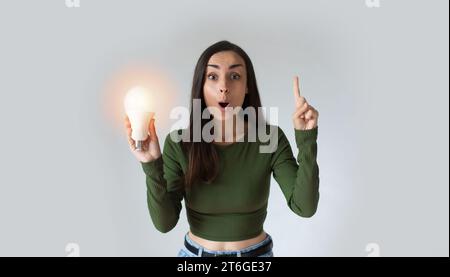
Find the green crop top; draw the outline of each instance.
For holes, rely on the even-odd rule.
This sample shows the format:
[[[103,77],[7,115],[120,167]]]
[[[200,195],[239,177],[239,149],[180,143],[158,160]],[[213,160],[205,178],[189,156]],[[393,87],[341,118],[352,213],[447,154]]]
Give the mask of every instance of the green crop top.
[[[214,145],[218,151],[220,162],[220,168],[219,175],[212,184],[201,183],[195,184],[189,189],[185,189],[182,180],[187,168],[187,157],[181,147],[181,142],[175,143],[168,134],[165,140],[162,155],[158,160],[146,163],[141,163],[146,176],[147,196],[148,207],[153,224],[160,232],[167,232],[174,228],[178,221],[184,198],[185,206],[190,229],[193,234],[208,240],[219,241],[235,241],[253,238],[261,233],[266,216],[270,185],[271,173],[279,185],[291,210],[298,215],[304,217],[311,217],[316,211],[319,198],[319,168],[316,160],[318,127],[311,130],[295,130],[295,137],[298,150],[297,162],[294,156],[288,140],[282,130],[278,127],[273,127],[277,129],[278,146],[273,153],[260,153],[260,145],[269,145],[260,141],[252,142],[237,142],[227,145]],[[175,135],[179,135],[180,131],[173,131]]]

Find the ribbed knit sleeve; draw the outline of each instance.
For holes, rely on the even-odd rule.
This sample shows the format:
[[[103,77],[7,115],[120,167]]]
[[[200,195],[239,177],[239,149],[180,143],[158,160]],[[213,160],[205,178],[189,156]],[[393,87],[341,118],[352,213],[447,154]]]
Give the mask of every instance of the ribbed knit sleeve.
[[[165,138],[163,153],[161,157],[154,161],[146,163],[141,163],[146,176],[147,198],[148,209],[153,223],[158,230],[165,233],[173,229],[177,224],[182,207],[181,201],[183,200],[184,195],[183,176],[183,172],[177,158],[180,150],[178,145],[171,140],[170,135]]]
[[[317,162],[317,145],[318,127],[310,130],[295,130],[295,137],[298,151],[297,160],[295,160],[291,147],[288,140],[282,130],[278,128],[278,148],[272,155],[272,169],[273,175],[280,187],[284,195],[291,210],[298,215],[304,217],[310,217],[314,215],[317,209],[319,197],[319,168]]]

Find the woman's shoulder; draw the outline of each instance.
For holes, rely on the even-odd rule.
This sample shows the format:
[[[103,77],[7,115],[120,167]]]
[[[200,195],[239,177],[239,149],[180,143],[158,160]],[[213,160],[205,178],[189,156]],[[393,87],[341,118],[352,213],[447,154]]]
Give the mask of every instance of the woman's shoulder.
[[[184,130],[186,129],[177,129],[170,131],[166,136],[164,142],[164,151],[179,151],[182,149],[182,145]]]
[[[260,146],[260,153],[270,153],[274,154],[279,148],[280,144],[284,146],[289,143],[284,132],[280,126],[272,124],[266,124],[261,128],[265,128],[262,131],[260,126],[258,129],[257,136],[257,140]]]
[[[265,124],[265,128],[266,134],[270,136],[271,138],[275,138],[279,139],[281,138],[285,138],[286,136],[283,130],[280,126],[272,124]]]
[[[176,130],[171,130],[167,135],[165,139],[166,141],[169,140],[169,141],[174,143],[178,143],[182,140],[184,131],[186,129],[174,129]]]

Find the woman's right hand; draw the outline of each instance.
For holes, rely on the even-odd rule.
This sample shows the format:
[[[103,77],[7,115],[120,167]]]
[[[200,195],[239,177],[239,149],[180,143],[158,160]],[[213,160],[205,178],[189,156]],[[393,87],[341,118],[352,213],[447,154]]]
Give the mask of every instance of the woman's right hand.
[[[158,139],[155,128],[154,119],[151,120],[149,125],[148,132],[149,130],[149,135],[146,140],[142,142],[142,150],[140,151],[136,150],[135,141],[131,138],[131,134],[132,130],[130,121],[127,115],[125,118],[125,126],[127,134],[128,143],[131,151],[138,161],[145,163],[153,161],[157,159],[161,156],[161,152]]]

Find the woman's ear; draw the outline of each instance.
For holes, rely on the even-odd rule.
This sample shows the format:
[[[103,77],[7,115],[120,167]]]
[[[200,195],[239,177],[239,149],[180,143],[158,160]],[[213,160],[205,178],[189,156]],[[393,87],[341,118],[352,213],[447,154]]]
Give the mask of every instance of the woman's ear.
[[[248,94],[248,88],[246,88],[245,94]]]

